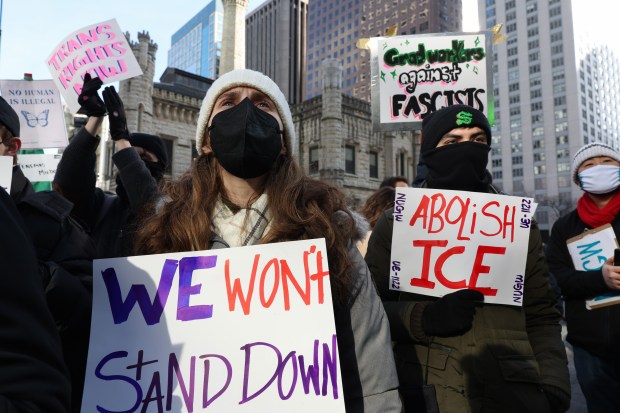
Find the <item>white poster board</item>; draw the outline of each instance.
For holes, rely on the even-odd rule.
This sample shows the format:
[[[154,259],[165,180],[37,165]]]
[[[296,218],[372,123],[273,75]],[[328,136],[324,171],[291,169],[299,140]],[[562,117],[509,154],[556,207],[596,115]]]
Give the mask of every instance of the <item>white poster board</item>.
[[[589,231],[567,240],[567,247],[572,259],[574,267],[578,271],[592,271],[599,270],[609,257],[614,257],[614,251],[619,245],[611,224],[607,224]],[[610,293],[603,295],[597,296],[587,300],[585,304],[587,309],[594,309],[604,307],[610,305],[620,304],[620,294],[616,293]]]
[[[0,156],[0,186],[4,188],[9,195],[10,193],[12,177],[13,156]]]
[[[2,95],[17,113],[20,121],[20,138],[22,142],[22,149],[65,148],[68,143],[64,113],[60,94],[53,80],[0,80],[0,87]]]
[[[323,239],[225,249],[100,260],[94,260],[93,316],[82,412],[104,411],[187,412],[344,412],[344,407],[325,243]]]
[[[76,113],[80,107],[77,100],[82,88],[84,75],[87,71],[94,77],[99,77],[104,83],[110,83],[141,75],[142,71],[132,51],[130,46],[115,19],[90,25],[75,31],[63,39],[47,58],[46,63],[57,86],[72,112]]]
[[[493,125],[494,121],[493,95],[491,61],[492,31],[483,31],[476,33],[447,33],[371,38],[369,42],[370,53],[372,120],[374,131],[406,130],[420,129],[422,120],[426,115],[444,107],[456,104],[466,104],[482,111]]]
[[[25,177],[32,182],[53,181],[57,168],[61,158],[61,154],[19,154],[18,161],[19,165]]]
[[[537,204],[530,198],[471,192],[415,188],[397,188],[394,209],[394,228],[392,242],[390,289],[438,297],[465,288],[475,289],[483,293],[485,303],[519,306],[523,305],[523,291],[530,227]]]

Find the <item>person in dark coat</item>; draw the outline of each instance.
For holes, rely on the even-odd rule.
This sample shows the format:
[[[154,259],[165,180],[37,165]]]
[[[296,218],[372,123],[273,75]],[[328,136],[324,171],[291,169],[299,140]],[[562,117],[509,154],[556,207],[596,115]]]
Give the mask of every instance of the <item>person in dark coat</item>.
[[[53,186],[74,204],[73,214],[87,225],[95,241],[97,250],[94,258],[107,258],[128,256],[133,254],[133,236],[136,218],[141,212],[143,207],[158,193],[158,185],[163,178],[168,159],[167,153],[162,140],[158,136],[141,133],[129,133],[123,104],[113,86],[104,88],[102,100],[97,93],[102,84],[100,78],[92,78],[87,73],[79,101],[81,105],[80,112],[89,116],[86,125],[77,132],[63,153],[54,178]],[[96,187],[96,150],[101,139],[96,135],[107,111],[109,115],[110,133],[117,150],[112,159],[118,170],[115,195]]]
[[[530,230],[524,285],[523,307],[484,304],[482,293],[472,290],[457,290],[438,299],[389,289],[390,261],[393,227],[393,208],[380,217],[371,235],[365,259],[371,271],[389,318],[401,393],[407,412],[429,411],[452,412],[565,412],[570,404],[570,388],[566,354],[561,335],[560,315],[555,308],[543,254],[541,234],[534,222]],[[491,129],[487,119],[481,111],[465,105],[455,105],[436,111],[423,120],[421,152],[427,167],[426,181],[421,185],[426,188],[496,193],[486,169],[491,140]]]
[[[0,239],[0,260],[2,264],[0,275],[0,412],[21,413],[65,413],[69,411],[71,387],[62,354],[60,340],[51,315],[48,310],[37,266],[34,249],[15,206],[4,189],[0,187],[0,225],[2,232]]]
[[[12,179],[11,180],[10,195],[16,204],[24,197],[34,192],[34,188],[30,182],[24,175],[17,162],[17,154],[21,148],[20,129],[19,119],[17,114],[4,98],[0,97],[0,156],[9,156],[13,157]]]
[[[33,243],[38,263],[39,273],[48,306],[60,335],[63,356],[70,375],[72,395],[71,412],[80,412],[89,342],[92,301],[92,261],[95,251],[95,245],[90,235],[80,223],[70,215],[73,205],[56,191],[40,191],[27,196],[17,203],[17,208],[23,220],[25,228]]]
[[[596,141],[584,146],[577,151],[573,159],[573,180],[584,192],[577,204],[577,208],[559,219],[553,225],[546,251],[549,267],[556,278],[564,298],[567,330],[567,340],[572,346],[577,377],[590,413],[603,412],[620,412],[620,315],[620,304],[588,310],[585,301],[596,296],[620,294],[620,266],[615,265],[611,253],[606,262],[596,262],[590,271],[577,271],[567,247],[568,239],[610,223],[616,238],[620,240],[620,153],[608,145]],[[590,255],[591,260],[595,262],[597,257]]]

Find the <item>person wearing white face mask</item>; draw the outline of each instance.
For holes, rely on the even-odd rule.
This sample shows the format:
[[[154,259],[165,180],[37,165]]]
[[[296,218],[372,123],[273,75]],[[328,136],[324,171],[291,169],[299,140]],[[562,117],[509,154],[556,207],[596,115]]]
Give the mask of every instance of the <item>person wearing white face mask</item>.
[[[616,239],[620,239],[620,153],[608,145],[596,142],[588,144],[579,149],[573,159],[573,180],[584,191],[575,210],[560,218],[554,223],[546,252],[549,269],[555,275],[565,300],[567,331],[567,340],[572,344],[578,381],[585,396],[589,412],[620,412],[620,351],[620,305],[614,305],[588,310],[585,305],[586,299],[605,294],[620,294],[620,266],[614,266],[612,256],[598,269],[591,271],[576,271],[567,247],[567,240],[586,231],[611,223]]]

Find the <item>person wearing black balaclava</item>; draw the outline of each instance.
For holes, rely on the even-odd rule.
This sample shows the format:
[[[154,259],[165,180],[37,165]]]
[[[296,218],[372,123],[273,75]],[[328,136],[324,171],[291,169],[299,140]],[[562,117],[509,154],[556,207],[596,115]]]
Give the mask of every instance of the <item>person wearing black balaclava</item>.
[[[406,412],[429,411],[452,412],[564,412],[569,408],[570,386],[565,349],[561,336],[560,315],[555,308],[542,249],[542,239],[536,224],[531,226],[524,284],[524,301],[522,307],[483,304],[483,294],[474,290],[459,290],[436,299],[421,295],[389,290],[390,265],[393,225],[393,209],[385,212],[377,222],[370,238],[365,259],[371,271],[389,319],[402,397]],[[422,127],[421,155],[426,165],[427,173],[421,188],[468,191],[500,194],[493,186],[486,168],[492,135],[488,120],[481,111],[466,105],[453,105],[439,110],[425,117]]]
[[[103,99],[97,94],[102,85],[100,78],[93,78],[87,73],[84,77],[84,85],[78,100],[81,106],[79,113],[89,116],[86,125],[80,129],[64,151],[54,179],[54,189],[59,191],[75,205],[72,213],[89,227],[97,247],[96,258],[122,257],[132,255],[133,247],[132,235],[135,229],[136,218],[143,208],[158,192],[159,183],[162,181],[168,158],[164,143],[158,136],[141,133],[129,133],[123,104],[113,85],[102,90]],[[116,195],[106,192],[95,186],[96,182],[95,166],[96,162],[96,149],[100,141],[97,133],[107,112],[108,115],[110,134],[117,150],[111,158],[118,170],[116,178]]]

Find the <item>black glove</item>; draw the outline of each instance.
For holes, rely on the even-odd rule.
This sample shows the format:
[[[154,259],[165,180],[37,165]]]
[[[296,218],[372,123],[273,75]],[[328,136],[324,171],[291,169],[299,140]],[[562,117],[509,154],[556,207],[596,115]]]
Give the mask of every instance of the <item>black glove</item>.
[[[471,329],[475,312],[475,307],[483,302],[484,298],[482,293],[474,290],[464,289],[446,295],[440,298],[436,301],[426,306],[422,315],[422,328],[427,336],[448,337],[462,335]]]
[[[91,78],[91,74],[86,73],[84,77],[84,81],[81,93],[78,97],[78,102],[81,106],[77,113],[86,115],[90,117],[103,117],[106,113],[106,109],[104,103],[98,95],[98,91],[102,85],[101,79],[97,77]]]
[[[129,139],[130,135],[127,127],[127,123],[123,103],[115,89],[114,86],[109,86],[104,89],[102,93],[106,108],[108,112],[110,133],[112,140],[116,141],[120,139]]]
[[[542,389],[546,397],[550,407],[550,411],[553,413],[564,413],[569,409],[570,405],[570,395],[555,386],[543,384]]]

